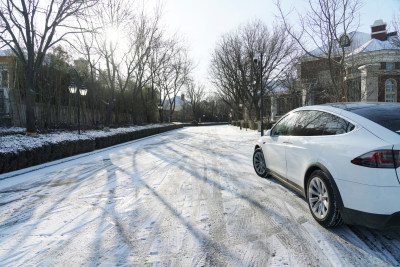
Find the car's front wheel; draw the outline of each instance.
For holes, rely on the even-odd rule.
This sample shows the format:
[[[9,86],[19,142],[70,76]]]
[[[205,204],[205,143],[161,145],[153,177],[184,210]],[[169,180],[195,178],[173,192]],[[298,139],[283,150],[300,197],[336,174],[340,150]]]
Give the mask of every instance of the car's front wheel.
[[[263,151],[259,148],[255,150],[253,154],[253,165],[256,173],[261,177],[266,177],[268,174],[268,170],[266,166],[264,157],[263,152]]]
[[[314,219],[324,227],[331,227],[339,225],[343,223],[338,207],[337,197],[333,191],[330,179],[326,173],[321,170],[317,170],[312,173],[308,182],[307,189],[307,198],[309,207]]]

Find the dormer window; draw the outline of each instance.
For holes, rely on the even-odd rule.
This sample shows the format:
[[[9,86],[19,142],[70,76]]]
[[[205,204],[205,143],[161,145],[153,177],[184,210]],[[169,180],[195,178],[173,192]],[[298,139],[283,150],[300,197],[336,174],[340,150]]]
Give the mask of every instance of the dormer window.
[[[340,38],[339,40],[341,48],[342,47],[346,47],[350,46],[351,43],[350,38],[347,34],[343,34]]]

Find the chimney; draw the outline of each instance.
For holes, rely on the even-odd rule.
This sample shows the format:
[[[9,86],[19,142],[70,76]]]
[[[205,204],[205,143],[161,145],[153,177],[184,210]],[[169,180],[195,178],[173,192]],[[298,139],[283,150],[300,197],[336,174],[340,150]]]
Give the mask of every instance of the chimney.
[[[387,40],[387,33],[386,26],[387,24],[383,22],[383,20],[379,19],[381,20],[376,20],[372,26],[371,24],[371,39],[377,39],[383,41]]]

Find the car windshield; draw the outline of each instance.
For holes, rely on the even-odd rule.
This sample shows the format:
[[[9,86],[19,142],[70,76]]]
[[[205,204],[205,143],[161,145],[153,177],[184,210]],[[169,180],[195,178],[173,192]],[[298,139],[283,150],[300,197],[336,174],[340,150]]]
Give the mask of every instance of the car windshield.
[[[400,134],[400,104],[393,104],[381,103],[377,104],[361,103],[351,103],[349,104],[340,104],[335,106],[354,113],[364,117],[378,124],[399,134]]]

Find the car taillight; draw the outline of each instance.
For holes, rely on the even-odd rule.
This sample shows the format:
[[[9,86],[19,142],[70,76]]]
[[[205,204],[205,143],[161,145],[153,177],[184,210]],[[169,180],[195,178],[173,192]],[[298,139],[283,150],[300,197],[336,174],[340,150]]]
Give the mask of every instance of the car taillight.
[[[372,151],[362,155],[350,161],[353,163],[353,164],[366,167],[375,168],[396,168],[400,166],[400,151],[398,150],[381,150],[377,151]]]

